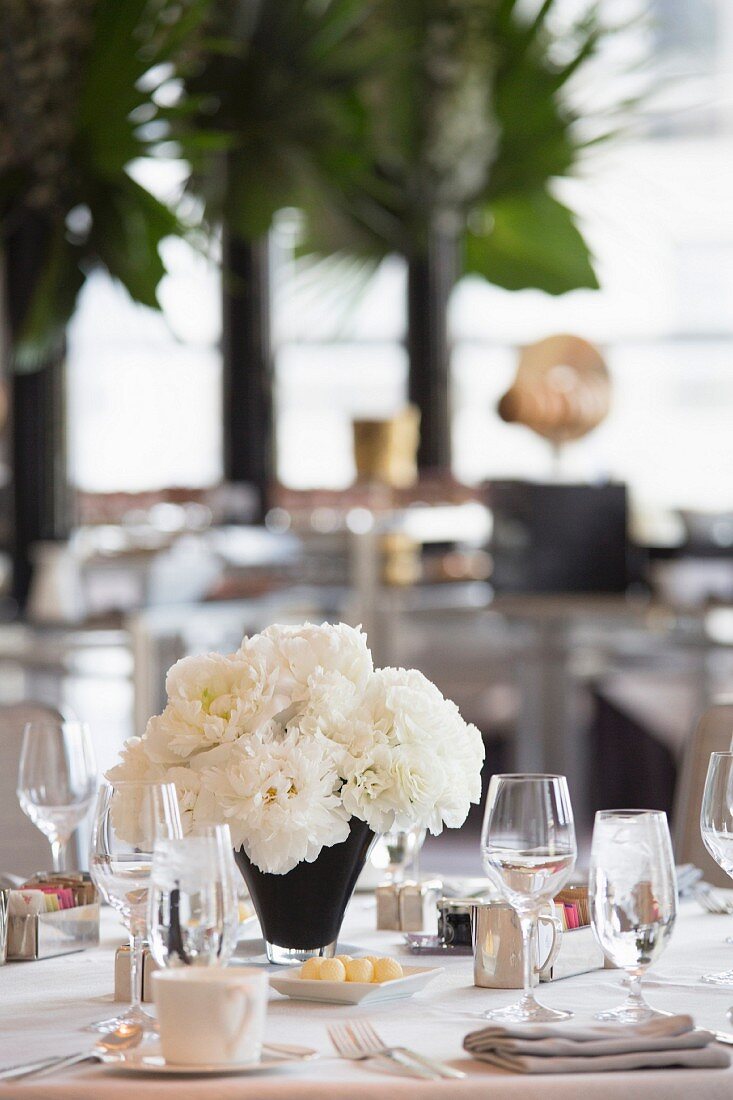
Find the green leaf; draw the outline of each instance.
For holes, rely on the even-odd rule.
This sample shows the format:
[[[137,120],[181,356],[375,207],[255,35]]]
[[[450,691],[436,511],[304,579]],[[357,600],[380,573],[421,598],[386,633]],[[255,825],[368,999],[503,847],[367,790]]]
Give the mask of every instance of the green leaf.
[[[556,295],[581,287],[597,289],[598,283],[591,261],[589,250],[575,224],[572,213],[544,190],[533,194],[508,196],[497,200],[483,211],[488,228],[486,234],[469,229],[465,242],[465,273],[481,275],[492,283],[510,290],[534,287]]]
[[[122,283],[134,300],[152,308],[158,308],[157,287],[166,272],[159,251],[160,241],[169,236],[183,234],[183,229],[175,214],[129,177],[123,174],[118,181],[105,183],[103,193],[90,203],[94,220],[89,243],[111,275]]]

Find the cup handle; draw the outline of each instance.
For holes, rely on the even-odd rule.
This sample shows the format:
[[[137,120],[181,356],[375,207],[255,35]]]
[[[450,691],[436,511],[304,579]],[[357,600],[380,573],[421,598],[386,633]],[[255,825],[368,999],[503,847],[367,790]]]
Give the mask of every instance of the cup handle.
[[[242,1036],[252,1019],[254,1003],[253,999],[245,989],[227,989],[227,999],[231,1007],[231,1015],[232,1025],[226,1036],[226,1042],[227,1056],[233,1059]]]
[[[540,915],[538,918],[538,924],[545,924],[551,926],[553,935],[551,947],[546,959],[538,965],[537,970],[538,973],[550,966],[555,962],[560,950],[562,938],[562,928],[559,919],[552,915]]]

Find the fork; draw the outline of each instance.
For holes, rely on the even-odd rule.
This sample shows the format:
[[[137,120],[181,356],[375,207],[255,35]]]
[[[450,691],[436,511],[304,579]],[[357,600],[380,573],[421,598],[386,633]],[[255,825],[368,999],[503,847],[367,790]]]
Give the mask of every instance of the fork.
[[[693,888],[693,896],[704,909],[711,914],[726,915],[733,915],[733,900],[729,900],[723,894],[707,883],[702,882]]]
[[[329,1033],[336,1049],[345,1057],[355,1060],[381,1057],[389,1059],[418,1075],[433,1080],[448,1078],[459,1079],[465,1077],[464,1073],[435,1060],[431,1059],[403,1046],[390,1046],[385,1043],[371,1025],[365,1021],[350,1021],[343,1025],[330,1028]]]

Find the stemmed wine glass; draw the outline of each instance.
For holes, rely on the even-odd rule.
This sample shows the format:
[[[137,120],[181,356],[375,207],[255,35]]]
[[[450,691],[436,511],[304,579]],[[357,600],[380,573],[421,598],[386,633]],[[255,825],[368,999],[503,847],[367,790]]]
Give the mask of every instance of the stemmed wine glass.
[[[419,827],[414,827],[408,830],[392,830],[384,834],[381,839],[383,845],[386,850],[388,861],[386,882],[397,884],[404,882],[407,871],[411,868],[412,877],[419,881],[419,862],[420,852],[425,839],[427,830]]]
[[[733,877],[733,751],[711,753],[702,801],[700,821],[701,834],[705,847],[716,862],[729,876]],[[733,986],[733,969],[718,973],[707,973],[702,976],[702,981],[712,985]]]
[[[93,1025],[95,1030],[111,1031],[124,1024],[140,1025],[149,1032],[155,1030],[155,1020],[142,1007],[142,968],[143,948],[148,926],[148,893],[155,843],[183,836],[175,784],[157,781],[130,780],[106,782],[99,791],[90,849],[90,871],[94,882],[103,897],[120,915],[130,934],[131,962],[131,1007],[118,1017]]]
[[[201,827],[196,834],[183,838],[161,838],[155,843],[149,892],[149,933],[151,953],[159,966],[225,966],[236,947],[238,928],[237,870],[234,861],[230,831],[227,825]]]
[[[635,1023],[668,1014],[654,1009],[642,998],[641,983],[644,972],[664,951],[670,939],[676,918],[677,894],[675,867],[666,813],[654,810],[609,810],[596,813],[592,842],[589,881],[591,920],[595,935],[606,957],[629,975],[629,992],[626,1002],[617,1008],[599,1013],[597,1019],[623,1023]]]
[[[54,872],[65,870],[68,841],[89,812],[97,786],[97,773],[89,729],[84,723],[49,719],[28,722],[24,729],[18,773],[17,794],[21,809],[50,842]]]
[[[533,993],[537,955],[537,924],[540,909],[557,894],[569,878],[575,863],[577,852],[572,809],[565,776],[555,775],[517,775],[493,775],[489,785],[481,839],[483,864],[487,874],[519,916],[523,941],[524,989],[521,1000],[510,1007],[484,1012],[487,1018],[508,1022],[540,1022],[568,1018],[572,1013],[550,1009],[537,1002]]]

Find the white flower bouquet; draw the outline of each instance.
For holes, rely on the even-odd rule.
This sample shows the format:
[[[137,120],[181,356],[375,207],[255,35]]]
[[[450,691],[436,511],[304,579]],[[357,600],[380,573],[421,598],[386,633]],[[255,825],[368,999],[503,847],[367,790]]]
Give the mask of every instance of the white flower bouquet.
[[[479,730],[462,719],[456,706],[419,672],[388,668],[375,670],[364,633],[345,624],[296,626],[274,626],[246,639],[234,654],[185,657],[170,669],[166,681],[168,702],[162,714],[150,719],[144,736],[126,742],[120,763],[107,774],[110,779],[161,778],[176,784],[185,831],[197,823],[229,823],[235,848],[242,846],[252,863],[262,871],[284,875],[302,861],[314,862],[322,850],[347,839],[351,816],[363,821],[376,833],[419,826],[438,834],[444,826],[460,827],[472,803],[480,801],[483,743]]]

